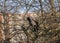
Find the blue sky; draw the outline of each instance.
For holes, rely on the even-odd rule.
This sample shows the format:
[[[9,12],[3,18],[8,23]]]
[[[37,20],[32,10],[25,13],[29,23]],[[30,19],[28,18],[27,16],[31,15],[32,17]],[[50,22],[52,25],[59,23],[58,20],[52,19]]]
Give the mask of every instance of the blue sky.
[[[20,3],[16,0],[12,1],[13,0],[7,0],[6,2],[7,10],[11,9],[11,6],[15,7],[10,11],[13,12],[16,10],[16,6],[20,5],[18,4]],[[38,11],[40,7],[39,4],[40,3],[36,0],[35,4],[34,2],[33,5],[34,6],[36,7],[31,7],[30,11],[29,9],[30,12],[35,11]],[[20,1],[24,3],[22,3],[21,2],[22,7],[18,7],[18,12],[21,12],[22,13],[26,11],[26,5],[25,7],[24,0],[22,0]],[[43,6],[43,10],[47,11],[48,10],[50,9],[46,6],[47,4],[45,3],[49,1],[47,0],[42,0],[43,4],[42,2]],[[33,1],[34,0],[26,0],[26,4],[31,4]],[[57,0],[55,0],[55,4],[54,2],[55,6],[55,7],[58,6]],[[3,5],[4,0],[0,0],[0,4]],[[1,9],[4,7],[1,8],[0,6],[0,10]],[[57,9],[58,8],[56,8],[56,9]],[[34,10],[34,9],[35,9],[36,10]]]

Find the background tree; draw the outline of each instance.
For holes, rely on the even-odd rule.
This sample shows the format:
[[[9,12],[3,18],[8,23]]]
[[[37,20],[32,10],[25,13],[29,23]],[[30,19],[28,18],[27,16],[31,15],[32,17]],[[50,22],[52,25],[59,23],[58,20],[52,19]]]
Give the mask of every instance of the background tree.
[[[60,24],[60,19],[59,21],[60,17],[60,13],[59,15],[60,12],[57,11],[60,9],[59,7],[59,0],[1,0],[0,3],[0,12],[2,13],[4,21],[2,24],[4,28],[3,29],[4,34],[5,38],[6,39],[3,39],[1,43],[55,43],[57,42],[55,41],[60,39],[60,31],[59,33],[60,29],[59,30],[60,26],[59,28]],[[33,16],[32,18],[30,15],[33,14],[31,15],[36,14],[36,18]],[[22,16],[20,20],[20,17],[19,16]],[[32,14],[29,15],[30,12]],[[16,42],[12,42],[12,40],[14,41]],[[58,2],[58,5],[55,4],[57,4]],[[21,14],[22,12],[22,15]]]

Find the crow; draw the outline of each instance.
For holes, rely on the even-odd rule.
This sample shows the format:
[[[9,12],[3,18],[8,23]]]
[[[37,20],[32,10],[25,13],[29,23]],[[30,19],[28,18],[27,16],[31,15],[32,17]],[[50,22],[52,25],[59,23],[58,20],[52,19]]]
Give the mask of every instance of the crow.
[[[34,20],[35,24],[34,26],[34,30],[36,33],[39,29],[38,30],[39,26],[38,22]]]
[[[29,18],[31,17],[27,17],[27,21],[28,20],[30,26],[33,26],[32,23],[31,19]]]

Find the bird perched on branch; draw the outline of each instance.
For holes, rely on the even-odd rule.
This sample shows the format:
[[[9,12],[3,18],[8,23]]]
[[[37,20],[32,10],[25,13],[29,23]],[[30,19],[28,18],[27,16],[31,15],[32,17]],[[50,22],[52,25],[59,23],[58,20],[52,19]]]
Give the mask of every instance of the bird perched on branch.
[[[32,22],[30,17],[27,17],[27,21],[28,20],[30,26],[32,26]]]

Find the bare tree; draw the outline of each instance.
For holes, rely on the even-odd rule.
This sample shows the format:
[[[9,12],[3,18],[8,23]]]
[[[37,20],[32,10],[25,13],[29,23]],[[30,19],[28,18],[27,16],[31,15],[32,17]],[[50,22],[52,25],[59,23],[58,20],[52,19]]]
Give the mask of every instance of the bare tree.
[[[60,19],[57,15],[57,10],[56,12],[55,3],[54,5],[55,1],[53,0],[1,0],[0,3],[1,1],[0,8],[0,14],[1,12],[4,20],[4,21],[5,22],[1,23],[0,24],[3,24],[0,26],[4,27],[3,30],[5,38],[6,39],[3,39],[1,43],[12,43],[14,42],[10,42],[14,39],[16,42],[13,43],[52,43],[57,40],[54,40],[59,37],[60,37],[59,34],[60,36],[59,32],[60,34],[59,29],[60,31],[58,21],[60,23],[59,19]],[[37,15],[37,18],[33,18],[29,16],[29,14],[31,11],[31,14],[34,13]],[[22,16],[24,13],[24,17],[23,15],[21,20],[19,16],[22,15],[18,13],[20,13],[23,12]],[[59,4],[58,2],[58,6],[60,10]],[[59,11],[58,14],[59,16]],[[23,36],[25,37],[22,37]]]

